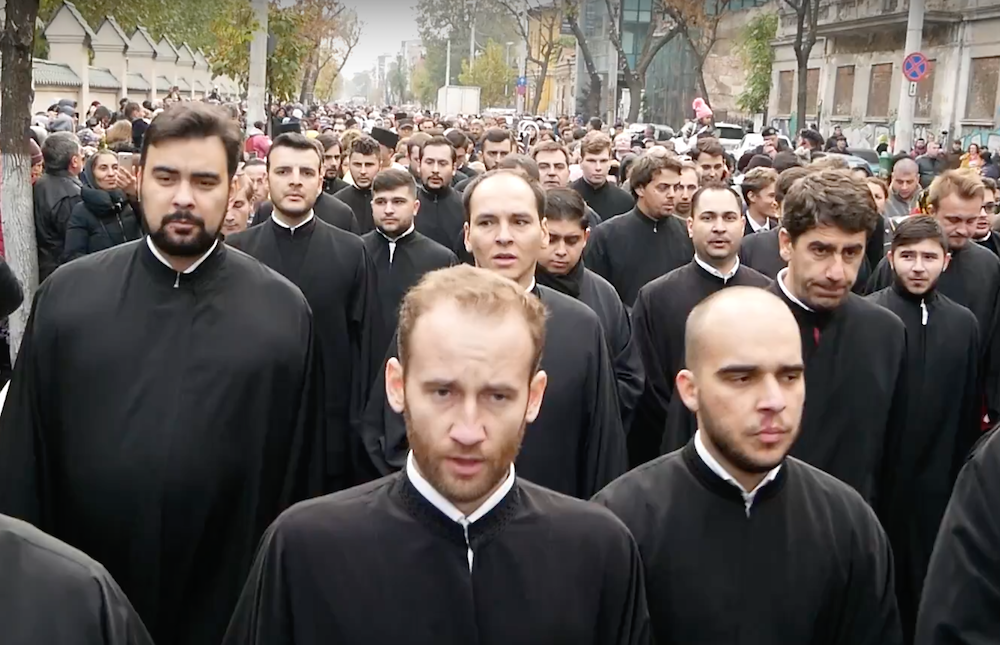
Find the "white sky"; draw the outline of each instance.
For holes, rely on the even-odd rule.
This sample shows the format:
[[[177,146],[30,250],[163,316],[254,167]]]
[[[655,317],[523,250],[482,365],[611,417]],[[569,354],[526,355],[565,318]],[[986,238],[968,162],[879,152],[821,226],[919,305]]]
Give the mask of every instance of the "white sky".
[[[347,7],[354,9],[363,25],[360,40],[344,67],[343,74],[348,78],[355,73],[371,69],[375,66],[378,57],[383,54],[390,54],[394,56],[399,52],[402,41],[419,38],[416,20],[416,8],[417,0],[343,0]]]

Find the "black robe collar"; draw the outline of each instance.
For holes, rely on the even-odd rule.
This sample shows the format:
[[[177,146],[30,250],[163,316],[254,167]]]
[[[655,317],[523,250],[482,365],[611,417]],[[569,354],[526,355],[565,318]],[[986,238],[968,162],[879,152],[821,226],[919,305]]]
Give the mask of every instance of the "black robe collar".
[[[294,229],[280,224],[275,221],[273,216],[268,220],[267,224],[271,227],[276,238],[282,238],[295,240],[304,239],[312,234],[316,226],[317,217],[314,213],[309,221],[294,228]]]
[[[421,191],[425,194],[430,197],[433,202],[438,202],[447,199],[453,194],[457,192],[449,183],[438,189],[431,189],[424,185],[421,185]]]
[[[685,464],[694,477],[708,490],[718,496],[738,504],[742,511],[746,507],[742,492],[737,488],[717,475],[702,459],[698,454],[693,437],[682,450],[682,457]],[[777,495],[783,487],[787,478],[787,460],[783,460],[782,465],[774,479],[762,486],[757,492],[754,498],[753,504],[754,508]]]
[[[226,256],[226,246],[220,239],[211,253],[195,270],[189,273],[179,272],[163,263],[154,254],[145,240],[138,241],[140,260],[155,281],[174,288],[189,287],[196,287],[210,283],[219,272],[224,263]]]
[[[551,273],[540,264],[536,264],[536,271],[535,275],[537,283],[555,290],[572,297],[575,299],[579,299],[582,289],[582,280],[585,274],[584,262],[582,258],[570,272],[565,275],[559,275]]]
[[[936,303],[937,299],[937,295],[936,284],[927,292],[921,295],[913,294],[907,291],[899,278],[894,275],[894,279],[891,288],[899,297],[905,301],[918,305],[923,302],[925,306],[929,307]]]
[[[673,216],[669,215],[659,219],[652,218],[645,214],[640,208],[638,204],[635,205],[630,214],[653,232],[657,232],[660,227],[668,226],[670,220]]]

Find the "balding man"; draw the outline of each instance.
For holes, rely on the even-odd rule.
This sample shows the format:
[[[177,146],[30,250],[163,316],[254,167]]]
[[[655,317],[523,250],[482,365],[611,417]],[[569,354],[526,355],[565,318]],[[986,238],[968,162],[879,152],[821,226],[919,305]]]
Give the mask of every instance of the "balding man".
[[[890,645],[902,642],[894,593],[890,545],[873,511],[857,493],[837,479],[787,454],[799,435],[805,399],[805,369],[796,320],[781,299],[762,289],[734,287],[718,292],[695,307],[687,321],[685,337],[685,368],[676,375],[676,389],[684,404],[697,417],[698,431],[687,445],[619,478],[593,498],[616,514],[632,532],[642,552],[654,640],[660,643],[731,643],[737,639],[747,645],[772,645],[776,643],[823,643],[827,645]]]
[[[889,220],[892,227],[910,215],[913,210],[917,205],[920,189],[919,170],[916,162],[909,158],[903,158],[896,162],[892,170],[891,185],[891,193],[886,203],[884,213]]]

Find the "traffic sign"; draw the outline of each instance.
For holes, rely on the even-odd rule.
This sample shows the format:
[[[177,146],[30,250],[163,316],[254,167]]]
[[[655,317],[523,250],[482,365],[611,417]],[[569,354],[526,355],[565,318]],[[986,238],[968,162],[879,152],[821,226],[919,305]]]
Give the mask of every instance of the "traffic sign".
[[[929,62],[926,56],[918,51],[910,54],[904,59],[902,70],[905,78],[912,82],[918,82],[924,79],[930,72],[930,67]]]
[[[526,95],[526,89],[527,89],[526,85],[522,85],[518,84],[516,88],[516,91],[518,95],[522,96]]]
[[[519,76],[517,79],[516,83],[517,87],[521,88],[522,87],[527,87],[527,77],[525,76]]]

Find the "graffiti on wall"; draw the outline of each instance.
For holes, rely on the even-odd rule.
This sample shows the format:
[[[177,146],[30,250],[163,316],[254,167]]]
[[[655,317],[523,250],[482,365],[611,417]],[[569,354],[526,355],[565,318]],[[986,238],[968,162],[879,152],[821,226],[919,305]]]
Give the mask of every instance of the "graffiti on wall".
[[[866,123],[860,120],[855,121],[826,123],[822,130],[826,136],[831,136],[834,125],[840,125],[849,147],[867,149],[874,149],[882,142],[892,144],[895,136],[895,120],[888,123]],[[923,138],[928,141],[935,140],[934,128],[927,125],[914,125],[913,140]],[[769,125],[788,135],[791,130],[791,119],[773,119]],[[989,132],[993,139],[989,140],[1000,149],[1000,130]]]
[[[975,143],[981,148],[986,148],[992,150],[1000,150],[1000,129],[983,129],[964,134],[962,139],[963,149],[967,150],[970,144]]]

